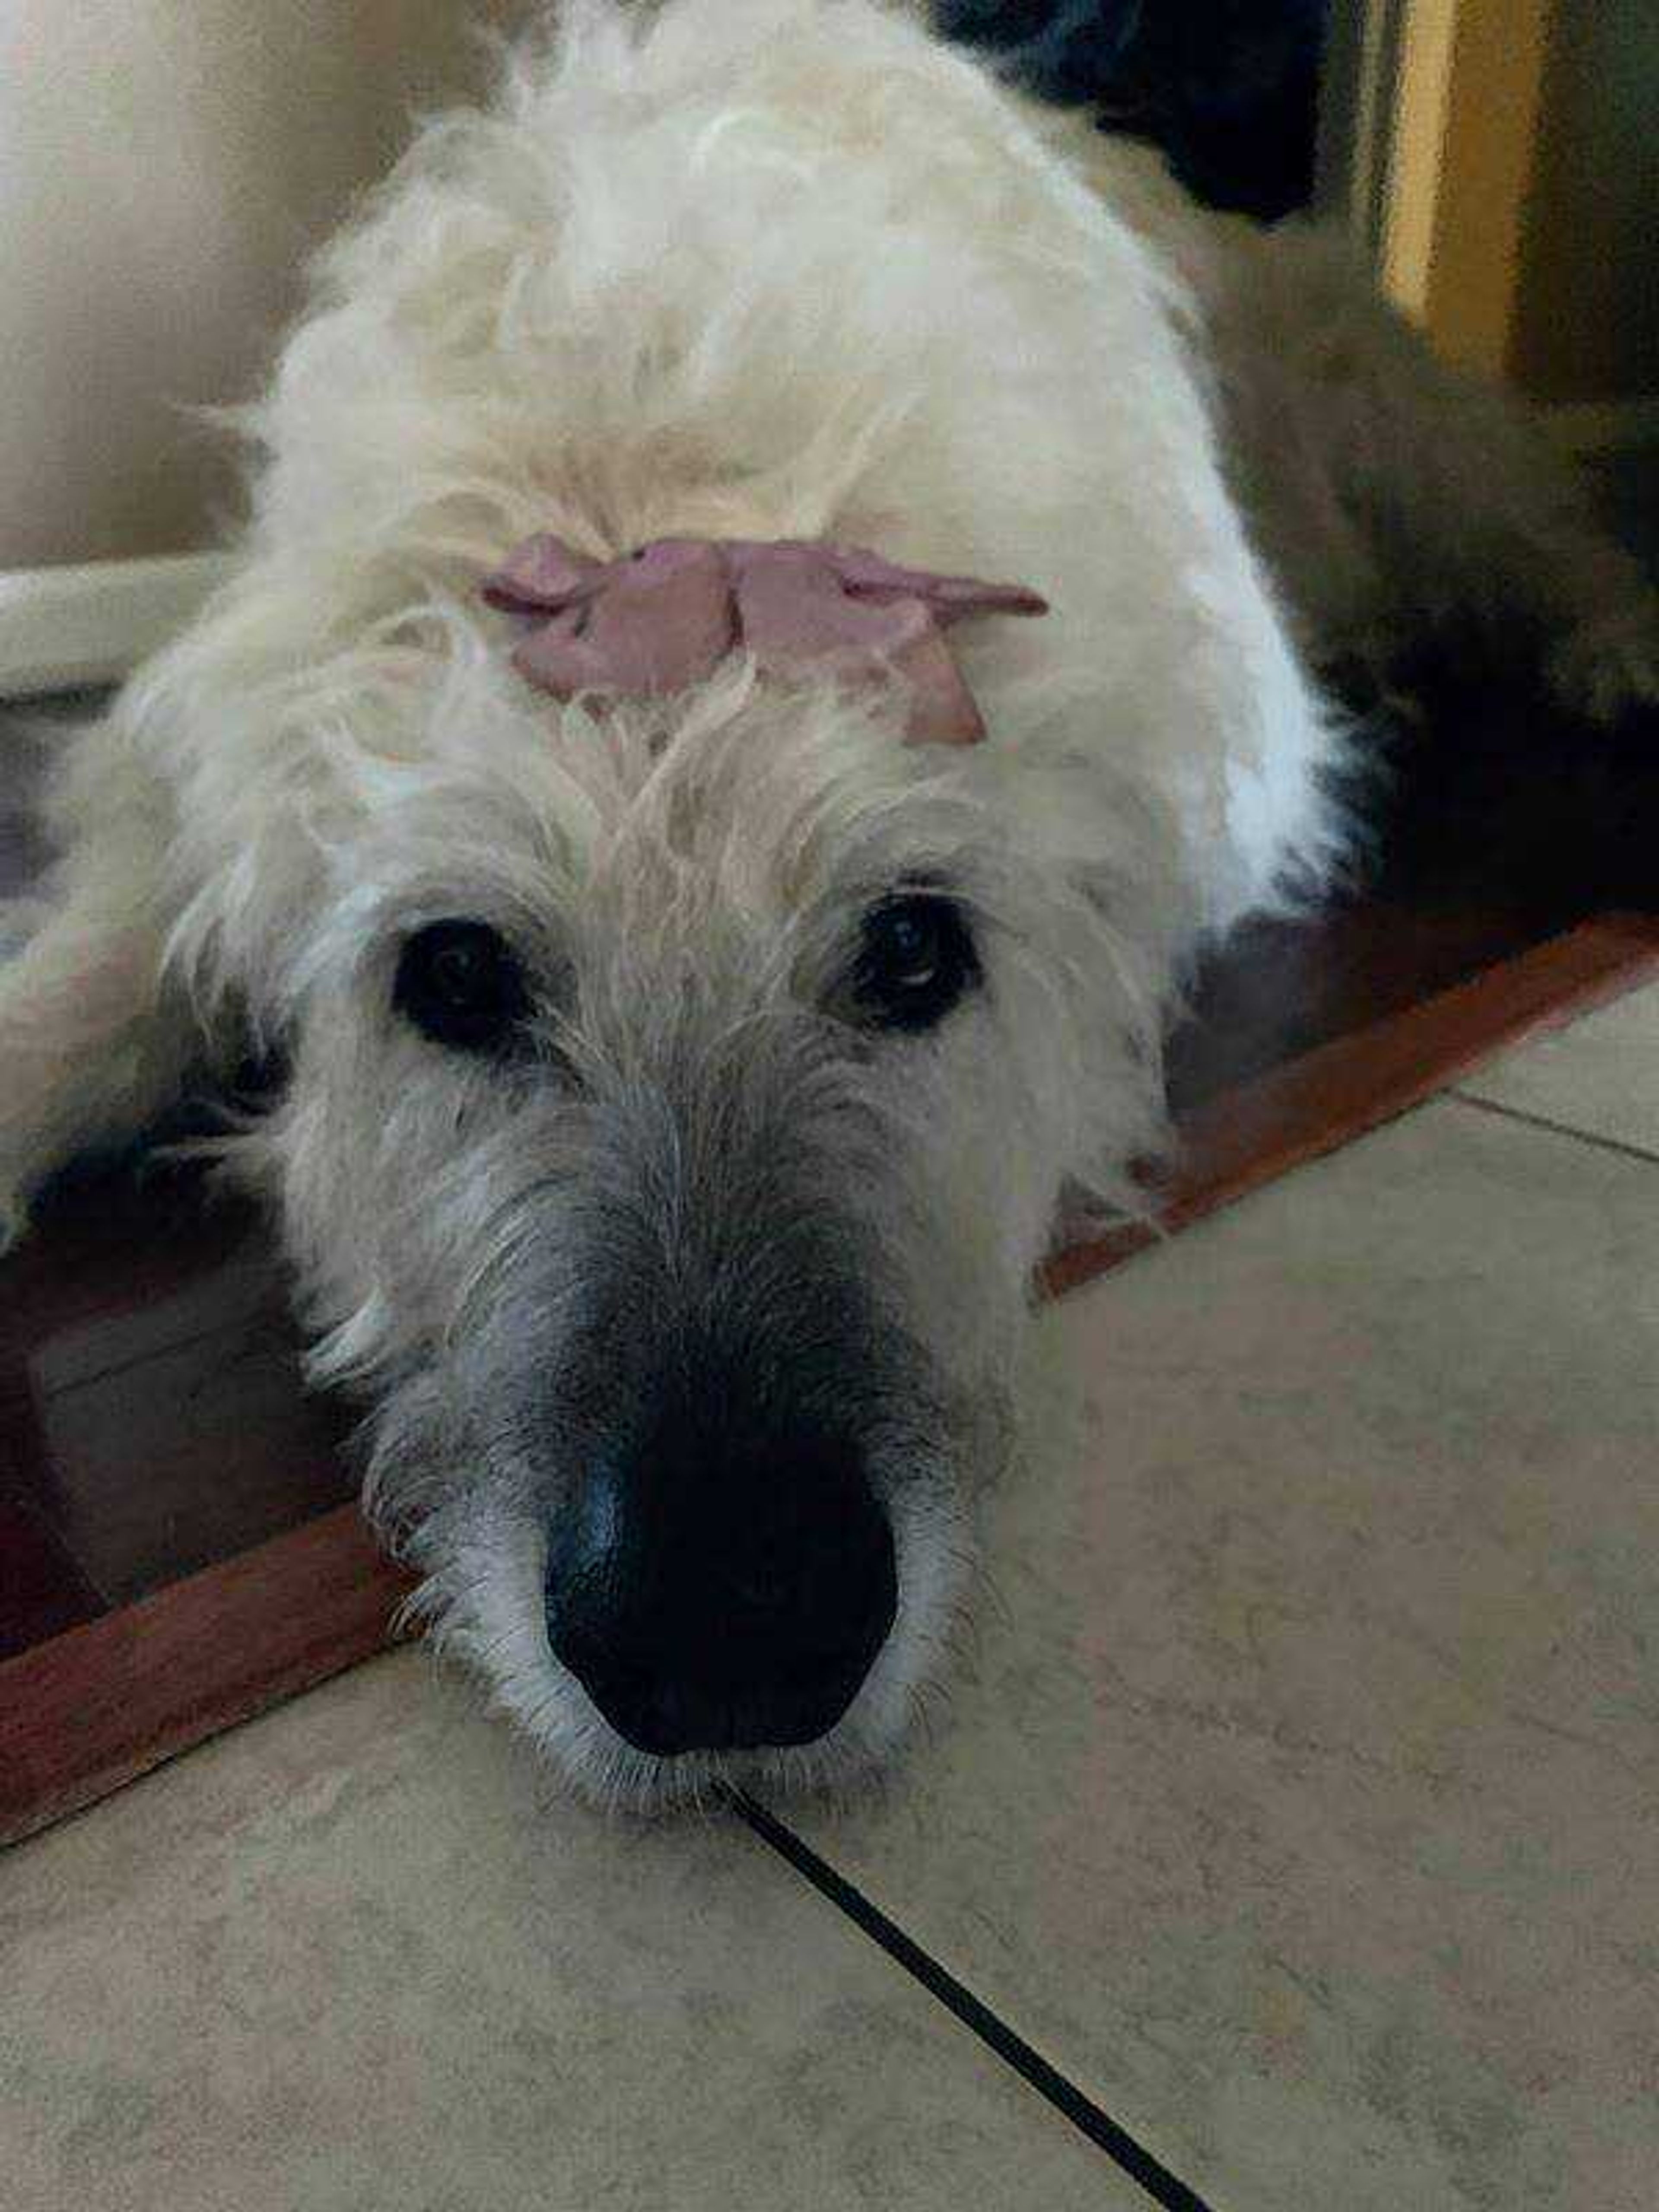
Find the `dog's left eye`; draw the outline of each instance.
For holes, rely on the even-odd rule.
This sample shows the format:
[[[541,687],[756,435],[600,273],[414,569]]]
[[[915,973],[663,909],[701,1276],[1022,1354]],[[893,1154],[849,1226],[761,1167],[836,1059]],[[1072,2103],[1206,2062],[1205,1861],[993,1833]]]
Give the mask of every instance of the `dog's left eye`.
[[[471,1052],[494,1051],[506,1043],[528,1012],[528,996],[522,972],[508,945],[491,927],[474,920],[450,920],[433,923],[413,934],[402,947],[393,992],[393,1006],[427,1036],[441,1044]]]
[[[853,977],[854,1003],[860,1015],[876,1026],[915,1032],[930,1028],[949,1012],[981,975],[972,931],[960,907],[951,898],[930,892],[886,898],[866,915]]]

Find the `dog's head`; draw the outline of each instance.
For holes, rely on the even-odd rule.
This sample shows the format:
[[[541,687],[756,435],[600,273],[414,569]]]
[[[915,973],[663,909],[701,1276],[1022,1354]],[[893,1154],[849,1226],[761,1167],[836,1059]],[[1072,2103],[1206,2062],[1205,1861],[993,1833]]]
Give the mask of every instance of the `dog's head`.
[[[374,1400],[371,1506],[428,1576],[421,1606],[441,1637],[482,1668],[505,1706],[584,1784],[638,1801],[696,1790],[719,1771],[830,1777],[879,1759],[940,1664],[970,1547],[971,1498],[1009,1449],[1009,1364],[1062,1180],[1120,1166],[1149,1135],[1156,1091],[1163,839],[1061,744],[906,745],[899,693],[761,678],[741,656],[673,701],[623,701],[602,714],[532,691],[476,617],[453,608],[420,647],[361,641],[299,678],[223,679],[222,702],[183,779],[179,860],[193,887],[175,950],[283,1040],[290,1079],[279,1106],[238,1143],[242,1164],[276,1194],[327,1378],[350,1378]],[[234,605],[135,699],[139,723],[156,724],[235,631]]]

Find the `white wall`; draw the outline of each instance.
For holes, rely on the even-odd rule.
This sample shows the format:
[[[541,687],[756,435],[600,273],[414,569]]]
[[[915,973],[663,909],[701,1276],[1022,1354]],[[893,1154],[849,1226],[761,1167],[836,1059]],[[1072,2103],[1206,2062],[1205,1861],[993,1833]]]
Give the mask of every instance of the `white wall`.
[[[180,417],[180,404],[235,398],[249,389],[293,301],[298,264],[361,185],[383,172],[404,141],[410,106],[432,106],[481,80],[489,68],[471,27],[523,14],[526,0],[0,0],[0,570],[196,546],[226,490],[210,441]]]

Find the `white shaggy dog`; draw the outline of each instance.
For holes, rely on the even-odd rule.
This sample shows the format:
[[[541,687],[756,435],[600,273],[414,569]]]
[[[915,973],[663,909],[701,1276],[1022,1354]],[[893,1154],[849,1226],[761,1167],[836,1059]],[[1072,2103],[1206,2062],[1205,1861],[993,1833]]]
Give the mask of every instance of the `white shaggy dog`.
[[[30,1191],[75,1151],[138,1131],[201,1063],[252,1036],[283,1048],[283,1100],[228,1149],[277,1205],[325,1377],[356,1382],[376,1407],[371,1506],[425,1569],[431,1618],[580,1784],[641,1803],[698,1789],[714,1775],[841,1776],[890,1753],[939,1658],[969,1553],[973,1497],[1007,1452],[1013,1355],[1061,1186],[1127,1199],[1127,1163],[1158,1140],[1160,1030],[1182,966],[1201,939],[1320,882],[1340,846],[1324,785],[1337,727],[1309,671],[1325,657],[1373,660],[1448,611],[1528,623],[1566,694],[1603,713],[1654,690],[1654,616],[1638,582],[1495,405],[1442,380],[1312,233],[1258,234],[1198,216],[1135,159],[1035,113],[899,10],[850,0],[686,0],[629,11],[587,2],[514,65],[494,109],[438,123],[319,271],[316,297],[251,426],[263,454],[239,570],[191,633],[139,676],[67,765],[58,799],[65,856],[36,933],[0,977],[0,1209],[15,1232]],[[513,621],[482,601],[480,580],[538,532],[599,560],[665,540],[822,541],[1037,589],[1048,615],[964,622],[951,639],[989,740],[911,744],[912,682],[727,653],[683,690],[552,698],[514,666]]]

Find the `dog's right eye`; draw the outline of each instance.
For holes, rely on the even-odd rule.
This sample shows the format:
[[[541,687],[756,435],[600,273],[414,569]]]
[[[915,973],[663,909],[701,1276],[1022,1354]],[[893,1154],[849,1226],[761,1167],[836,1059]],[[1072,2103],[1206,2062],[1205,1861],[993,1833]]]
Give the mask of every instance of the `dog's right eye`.
[[[935,893],[917,893],[885,898],[866,915],[853,979],[854,1003],[860,1016],[873,1027],[915,1032],[931,1029],[948,1014],[981,975],[979,958],[968,921],[955,900]]]
[[[440,1044],[471,1052],[497,1051],[507,1042],[529,1011],[528,994],[520,964],[500,934],[483,922],[451,919],[430,924],[407,939],[401,951],[393,991],[393,1006],[424,1035]]]

